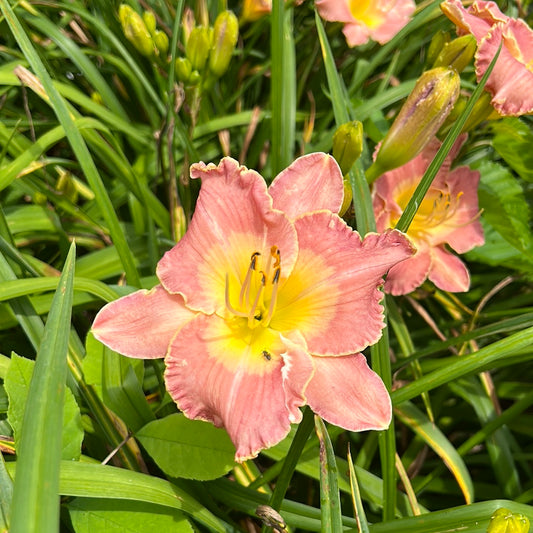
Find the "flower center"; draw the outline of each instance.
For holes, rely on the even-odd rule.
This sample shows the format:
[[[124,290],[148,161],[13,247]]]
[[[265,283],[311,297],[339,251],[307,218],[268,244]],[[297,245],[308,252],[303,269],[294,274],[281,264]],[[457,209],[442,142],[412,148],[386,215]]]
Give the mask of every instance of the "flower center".
[[[372,29],[382,24],[383,16],[378,7],[374,6],[375,2],[371,2],[370,0],[350,0],[349,7],[350,11],[354,19],[362,23]]]
[[[264,265],[264,269],[260,269],[259,264],[263,263],[261,253],[256,251],[251,256],[249,266],[239,292],[238,302],[232,302],[228,275],[226,273],[225,298],[226,309],[235,316],[246,318],[248,327],[253,329],[259,326],[268,327],[274,313],[276,306],[281,269],[281,253],[277,246],[272,246],[269,254]]]
[[[454,196],[448,191],[431,189],[423,200],[408,230],[408,234],[420,237],[430,232],[434,228],[444,225],[454,216],[461,205],[460,199],[463,194],[462,191]],[[403,212],[414,190],[413,190],[405,191],[397,197],[397,202]]]

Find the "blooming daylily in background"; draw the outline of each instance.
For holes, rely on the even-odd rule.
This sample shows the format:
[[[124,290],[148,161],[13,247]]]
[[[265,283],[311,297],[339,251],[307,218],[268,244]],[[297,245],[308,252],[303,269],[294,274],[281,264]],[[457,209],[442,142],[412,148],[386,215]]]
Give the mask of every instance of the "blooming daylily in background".
[[[328,21],[344,23],[343,32],[350,47],[365,44],[370,38],[382,44],[392,39],[409,21],[416,7],[414,0],[316,0],[315,5],[321,17]]]
[[[271,12],[272,8],[272,0],[244,0],[241,15],[241,20],[244,22],[252,22]]]
[[[485,87],[492,96],[492,105],[501,116],[517,116],[533,112],[533,35],[533,31],[523,20],[510,18],[501,12],[495,2],[476,0],[465,10],[460,0],[446,0],[441,7],[446,16],[455,23],[459,34],[471,33],[476,39],[478,47],[475,58],[476,75],[479,82],[494,57],[501,42],[503,45],[499,56]]]
[[[384,287],[386,291],[394,295],[409,294],[428,278],[440,289],[452,292],[468,291],[470,280],[468,270],[461,260],[447,250],[446,244],[459,253],[464,253],[484,243],[483,231],[478,218],[479,214],[477,190],[480,174],[465,166],[450,170],[451,163],[466,139],[464,134],[456,142],[434,180],[422,202],[407,232],[418,250],[414,256],[391,268]],[[373,204],[378,232],[395,226],[423,175],[440,146],[440,142],[435,138],[418,156],[403,166],[385,173],[373,185]]]
[[[386,388],[378,376],[370,369],[360,351],[378,340],[384,325],[380,286],[387,270],[414,253],[404,234],[390,230],[361,238],[337,215],[343,200],[343,179],[337,163],[327,154],[317,153],[302,157],[277,176],[268,190],[262,176],[225,157],[219,165],[199,163],[191,166],[191,177],[203,179],[193,219],[184,237],[160,261],[156,272],[161,283],[150,291],[141,290],[104,306],[92,324],[95,338],[126,356],[141,358],[165,357],[167,390],[187,417],[208,421],[225,428],[236,446],[236,460],[243,461],[280,441],[301,418],[299,407],[307,404],[325,420],[352,431],[387,428],[391,418],[391,403]]]

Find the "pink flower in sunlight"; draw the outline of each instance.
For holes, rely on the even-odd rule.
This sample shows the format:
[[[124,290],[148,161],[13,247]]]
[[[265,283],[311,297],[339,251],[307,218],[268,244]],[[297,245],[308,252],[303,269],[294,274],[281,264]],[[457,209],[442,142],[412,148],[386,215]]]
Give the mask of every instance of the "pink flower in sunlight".
[[[328,21],[344,23],[343,32],[350,47],[365,44],[370,38],[382,44],[392,39],[409,21],[416,7],[414,0],[316,0],[315,5],[320,16]]]
[[[370,234],[363,240],[337,215],[343,200],[343,180],[337,163],[329,155],[315,153],[300,158],[278,175],[268,190],[262,176],[225,157],[219,165],[199,163],[191,166],[191,177],[203,180],[193,219],[184,237],[158,263],[157,274],[161,284],[150,291],[141,290],[104,306],[92,325],[95,338],[126,356],[141,358],[165,357],[167,389],[181,410],[190,418],[204,420],[226,429],[236,447],[236,460],[243,461],[280,441],[301,418],[299,407],[307,404],[325,420],[352,431],[387,428],[391,417],[390,397],[380,378],[370,369],[360,351],[378,340],[384,325],[380,286],[387,269],[414,253],[408,239],[398,231]]]
[[[415,256],[391,268],[385,283],[385,291],[395,295],[409,294],[428,278],[440,289],[452,292],[468,291],[470,281],[468,270],[460,259],[448,251],[446,245],[459,253],[464,253],[484,243],[483,230],[478,219],[479,213],[477,192],[479,173],[465,166],[450,170],[451,164],[466,139],[464,134],[456,142],[422,202],[407,233],[417,248]],[[440,146],[440,142],[435,139],[415,158],[406,164],[384,174],[375,181],[373,192],[373,204],[378,232],[395,226],[419,182]]]
[[[271,12],[272,8],[272,0],[244,0],[242,10],[241,16],[241,20],[245,22],[252,22]]]
[[[469,8],[465,9],[460,0],[447,0],[441,4],[442,10],[449,19],[456,24],[458,33],[462,35],[468,33],[472,34],[476,39],[478,47],[475,58],[476,75],[479,82],[488,67],[501,43],[503,44],[499,57],[485,87],[492,96],[492,105],[501,116],[517,116],[533,112],[533,31],[523,20],[510,18],[502,13],[495,2],[475,0]]]

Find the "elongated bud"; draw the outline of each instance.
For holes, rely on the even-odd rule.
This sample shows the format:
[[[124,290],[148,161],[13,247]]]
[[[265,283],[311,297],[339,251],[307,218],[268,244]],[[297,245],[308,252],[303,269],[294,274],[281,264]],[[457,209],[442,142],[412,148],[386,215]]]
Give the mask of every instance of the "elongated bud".
[[[454,69],[459,73],[463,71],[466,66],[470,63],[473,58],[477,48],[476,38],[471,34],[467,34],[452,41],[444,45],[433,66],[436,67],[449,67]]]
[[[492,515],[487,529],[487,533],[529,533],[529,519],[524,515],[518,513],[514,513],[509,510],[504,508],[500,508]]]
[[[451,40],[449,32],[441,30],[434,34],[431,41],[427,51],[426,65],[432,66],[436,60],[438,56],[446,44]]]
[[[239,31],[238,20],[232,11],[223,11],[217,17],[214,24],[211,51],[209,58],[209,70],[217,78],[221,76],[227,69],[237,42]]]
[[[210,29],[206,27],[196,27],[191,31],[186,47],[186,55],[191,63],[193,69],[200,71],[203,70],[209,55],[211,42],[210,35]]]
[[[412,92],[408,97],[391,127],[381,144],[374,163],[367,171],[367,180],[371,183],[384,172],[401,166],[415,157],[435,135],[452,109],[458,97],[460,88],[460,77],[454,69],[439,67],[434,69],[424,72],[417,82]]]
[[[119,19],[125,36],[142,55],[149,57],[154,54],[154,44],[150,34],[141,16],[128,5],[122,3],[119,8]]]
[[[340,167],[343,175],[347,174],[355,162],[361,155],[363,147],[363,126],[361,122],[357,121],[352,121],[341,125],[335,132],[333,136],[333,155]]]
[[[153,35],[156,30],[156,18],[153,12],[151,11],[144,11],[142,16],[144,24],[149,32],[149,33]]]

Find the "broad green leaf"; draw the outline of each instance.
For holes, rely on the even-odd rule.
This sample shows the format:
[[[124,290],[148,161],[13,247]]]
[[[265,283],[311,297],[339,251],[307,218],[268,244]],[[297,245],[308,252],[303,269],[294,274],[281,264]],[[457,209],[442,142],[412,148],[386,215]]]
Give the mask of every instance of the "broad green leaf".
[[[485,243],[483,246],[475,248],[466,254],[467,259],[473,261],[478,261],[486,264],[501,267],[503,266],[528,273],[533,273],[533,257],[531,259],[514,246],[507,240],[483,218],[481,221],[484,231]]]
[[[396,415],[407,425],[422,438],[427,445],[443,460],[456,479],[463,493],[466,503],[472,503],[474,500],[474,486],[469,472],[463,460],[457,451],[442,432],[428,419],[426,415],[410,402],[405,402],[395,409]]]
[[[499,234],[512,245],[524,254],[528,260],[533,260],[533,241],[530,228],[530,209],[524,195],[524,191],[516,179],[506,168],[489,161],[482,161],[477,168],[481,174],[481,180],[479,188],[479,200],[480,206],[483,210],[483,216]]]
[[[27,399],[17,444],[18,470],[14,485],[11,520],[11,533],[56,533],[59,526],[59,467],[62,450],[63,422],[69,424],[69,419],[63,420],[63,413],[65,402],[65,386],[67,375],[67,355],[71,324],[71,318],[75,254],[76,246],[72,244],[66,260],[57,290],[55,294],[38,351],[27,395]]]
[[[35,365],[34,361],[12,354],[11,361],[4,384],[9,398],[8,419],[13,429],[14,433],[16,446],[19,446],[23,419],[29,391],[31,380]],[[67,460],[78,460],[81,453],[81,443],[83,439],[83,433],[80,410],[71,391],[67,388],[65,392],[65,401],[63,413],[62,446],[61,458]]]
[[[533,152],[531,148],[533,145],[533,134],[529,126],[516,117],[507,117],[502,120],[496,121],[490,126],[494,134],[492,141],[493,146],[499,154],[514,171],[522,178],[533,183]]]
[[[153,504],[123,500],[96,498],[76,498],[65,505],[68,509],[72,523],[76,533],[93,533],[97,532],[114,533],[154,533],[154,531],[178,533],[193,533],[193,527],[181,512]]]
[[[184,415],[176,413],[159,420],[149,423],[136,433],[136,437],[152,458],[165,473],[170,476],[201,480],[214,479],[224,475],[233,467],[235,450],[226,432],[206,422],[189,420]]]

